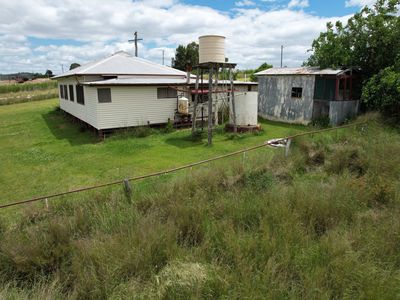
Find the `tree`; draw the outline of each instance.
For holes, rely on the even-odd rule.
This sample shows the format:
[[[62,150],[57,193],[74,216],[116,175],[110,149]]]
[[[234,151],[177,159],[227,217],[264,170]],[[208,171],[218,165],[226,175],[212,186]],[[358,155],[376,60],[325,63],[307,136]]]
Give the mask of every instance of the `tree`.
[[[342,23],[339,20],[334,26],[331,22],[327,23],[327,31],[320,34],[320,35],[317,39],[313,41],[312,45],[312,49],[313,53],[310,57],[306,63],[306,65],[311,66],[318,66],[322,68],[337,68],[342,66],[349,65],[350,46],[349,46],[347,34],[344,33],[344,28]]]
[[[49,79],[49,77],[53,77],[53,72],[51,70],[47,69],[45,73],[45,77],[46,75]]]
[[[180,70],[185,71],[186,71],[188,67],[192,67],[198,64],[199,62],[199,47],[197,43],[196,42],[192,42],[186,46],[180,45],[176,48],[175,55],[175,57],[173,67]]]
[[[394,66],[383,69],[378,74],[373,76],[368,80],[363,88],[362,96],[362,100],[368,109],[373,110],[378,110],[385,116],[398,123],[400,122],[400,53]]]
[[[257,80],[257,76],[254,75],[255,73],[263,71],[268,69],[273,68],[273,66],[265,62],[252,72],[250,76],[250,80],[254,82],[258,81]]]
[[[383,69],[392,66],[399,50],[400,44],[400,20],[398,14],[398,7],[400,0],[378,0],[372,8],[366,6],[361,11],[350,18],[345,26],[340,21],[334,25],[328,22],[326,32],[321,33],[319,37],[313,41],[311,52],[313,53],[305,64],[310,66],[331,67],[335,68],[345,66],[355,66],[360,67],[366,79],[378,73]]]
[[[72,63],[70,66],[69,70],[71,70],[81,66],[80,64],[76,63]]]

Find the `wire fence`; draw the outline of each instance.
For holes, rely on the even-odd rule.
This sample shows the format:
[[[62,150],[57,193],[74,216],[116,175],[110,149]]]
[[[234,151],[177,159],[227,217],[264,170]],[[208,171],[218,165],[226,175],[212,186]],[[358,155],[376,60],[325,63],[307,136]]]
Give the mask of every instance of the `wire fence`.
[[[106,187],[123,184],[125,191],[129,192],[130,188],[130,182],[132,182],[177,172],[178,171],[191,168],[209,163],[215,161],[243,154],[245,159],[245,153],[281,142],[286,144],[286,149],[285,153],[287,155],[292,140],[299,137],[309,135],[317,134],[362,125],[366,125],[368,122],[359,122],[351,124],[335,127],[318,130],[309,131],[281,138],[273,139],[273,142],[267,141],[261,144],[243,149],[233,152],[188,164],[173,168],[168,169],[139,176],[125,178],[117,180],[90,186],[77,188],[67,191],[41,196],[0,205],[0,209],[41,201],[45,200],[47,205],[47,200],[62,196]]]

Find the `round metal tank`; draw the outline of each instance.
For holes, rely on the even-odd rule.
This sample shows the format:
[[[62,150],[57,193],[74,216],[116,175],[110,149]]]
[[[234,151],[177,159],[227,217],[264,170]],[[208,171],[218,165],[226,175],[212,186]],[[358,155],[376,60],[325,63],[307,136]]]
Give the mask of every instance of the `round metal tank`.
[[[187,115],[189,114],[189,102],[188,98],[184,97],[180,97],[178,100],[178,111],[180,114]]]
[[[225,37],[216,35],[205,35],[200,37],[199,38],[199,63],[210,63],[208,62],[217,63],[225,63]]]
[[[235,100],[236,122],[238,127],[243,126],[257,126],[258,122],[258,117],[257,119],[258,111],[258,92],[246,92],[242,94],[235,95]],[[233,116],[234,115],[230,114],[230,124],[233,125]],[[230,107],[232,105],[230,101]],[[231,110],[232,112],[232,106],[231,108]]]

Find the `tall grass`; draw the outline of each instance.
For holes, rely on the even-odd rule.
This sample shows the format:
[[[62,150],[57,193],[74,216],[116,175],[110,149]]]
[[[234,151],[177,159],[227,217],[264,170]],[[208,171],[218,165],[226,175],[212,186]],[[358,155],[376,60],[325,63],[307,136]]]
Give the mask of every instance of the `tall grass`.
[[[312,299],[345,298],[394,299],[400,294],[400,220],[398,216],[400,209],[400,140],[399,133],[382,125],[377,121],[372,121],[368,127],[351,129],[296,141],[288,159],[280,151],[271,159],[261,151],[244,159],[231,159],[227,162],[217,163],[173,177],[169,176],[135,184],[132,200],[128,201],[121,188],[66,197],[52,203],[48,209],[34,206],[27,208],[23,216],[12,224],[3,224],[0,236],[0,296],[4,298],[73,298],[92,299],[151,298],[158,299],[221,298],[262,299],[291,298]]]
[[[46,81],[37,83],[31,83],[29,82],[17,84],[6,84],[0,85],[0,94],[11,93],[13,93],[25,91],[46,90],[57,88],[57,81],[53,80],[48,80],[50,81]]]
[[[15,93],[8,94],[3,97],[0,97],[0,105],[6,105],[20,103],[35,101],[50,99],[56,98],[58,97],[58,93],[57,89],[52,89],[54,90],[42,91],[35,91],[31,93],[27,92],[23,92]]]

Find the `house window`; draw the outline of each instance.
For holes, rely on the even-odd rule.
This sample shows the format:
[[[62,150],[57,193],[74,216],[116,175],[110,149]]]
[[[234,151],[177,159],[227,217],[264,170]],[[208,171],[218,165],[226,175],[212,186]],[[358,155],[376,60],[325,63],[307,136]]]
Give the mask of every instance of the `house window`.
[[[64,97],[64,92],[63,85],[61,85],[59,86],[60,98],[63,99]]]
[[[68,86],[67,85],[63,85],[64,93],[64,99],[68,100],[69,99],[68,96]]]
[[[84,95],[84,89],[82,85],[76,85],[76,89],[77,103],[79,103],[83,105],[85,104]]]
[[[98,103],[110,103],[111,101],[111,89],[109,88],[99,88],[97,89],[98,97]]]
[[[291,94],[292,98],[302,98],[302,94],[303,88],[299,87],[292,87],[292,89]]]
[[[72,102],[75,100],[74,94],[74,90],[73,85],[69,85],[69,97]]]
[[[157,98],[159,99],[172,98],[176,98],[177,96],[177,90],[170,88],[157,88]]]

